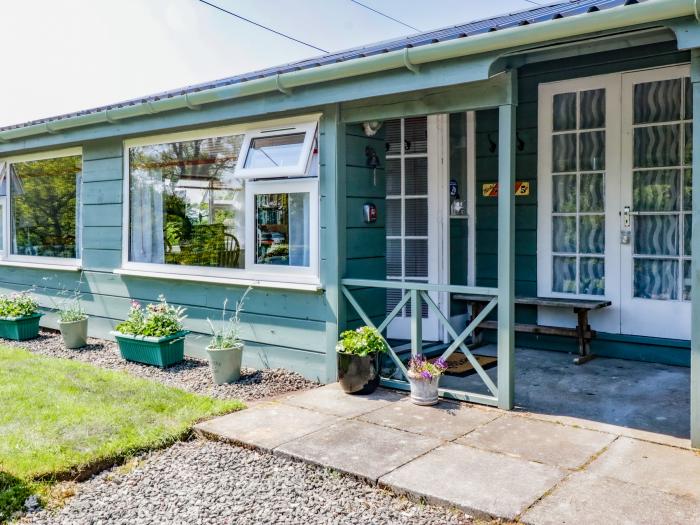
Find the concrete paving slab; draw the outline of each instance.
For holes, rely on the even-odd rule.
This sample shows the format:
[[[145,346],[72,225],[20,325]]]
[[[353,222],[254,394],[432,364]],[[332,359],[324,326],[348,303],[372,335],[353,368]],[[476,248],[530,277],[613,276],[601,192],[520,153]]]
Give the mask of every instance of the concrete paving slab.
[[[279,400],[283,403],[313,410],[323,413],[343,417],[354,417],[383,407],[394,401],[400,400],[406,396],[393,391],[380,389],[369,395],[351,395],[344,393],[338,384],[334,383],[323,387],[292,395]]]
[[[284,443],[331,425],[339,420],[339,418],[292,406],[276,403],[270,403],[265,405],[261,405],[203,422],[195,426],[195,431],[206,436],[233,442],[266,450],[270,450]]]
[[[536,420],[525,417],[505,415],[477,429],[473,432],[457,440],[458,443],[521,457],[525,459],[571,469],[580,467],[612,442],[617,436],[591,430],[586,430],[549,422]]]
[[[411,403],[409,399],[404,399],[377,410],[360,416],[359,419],[380,425],[449,441],[464,435],[478,427],[487,423],[500,416],[500,412],[472,407],[463,404],[441,401],[438,405],[430,407],[420,406]]]
[[[296,458],[340,471],[375,482],[378,478],[440,445],[440,440],[353,420],[345,420],[320,431],[287,443],[275,449],[274,453]]]
[[[520,518],[523,523],[535,525],[572,524],[581,525],[622,524],[700,524],[700,506],[696,500],[682,497],[649,488],[637,486],[614,479],[597,476],[587,472],[573,474],[551,493],[536,504]]]
[[[564,478],[566,471],[558,468],[504,455],[447,442],[442,446],[379,479],[381,484],[388,486],[394,490],[423,497],[432,502],[457,506],[473,514],[513,519]]]
[[[621,437],[609,449],[593,462],[587,470],[593,474],[612,478],[682,496],[690,496],[700,501],[700,456],[695,452]]]

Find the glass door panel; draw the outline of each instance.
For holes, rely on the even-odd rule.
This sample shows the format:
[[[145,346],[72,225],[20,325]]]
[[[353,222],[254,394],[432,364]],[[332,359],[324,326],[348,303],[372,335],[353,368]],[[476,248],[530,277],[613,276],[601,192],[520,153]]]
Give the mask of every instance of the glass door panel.
[[[687,66],[623,74],[623,135],[621,188],[623,215],[629,216],[626,227],[623,223],[621,268],[622,286],[622,332],[630,334],[689,339],[689,282],[691,208],[690,195],[691,128],[692,110]]]
[[[538,259],[537,292],[540,296],[588,299],[609,299],[614,305],[593,313],[589,321],[595,330],[616,333],[620,330],[619,294],[619,263],[618,226],[620,120],[619,116],[620,74],[611,74],[539,85],[538,147]],[[538,310],[538,323],[546,325],[576,327],[574,314],[541,306]]]
[[[386,274],[388,280],[426,283],[431,281],[432,274],[436,271],[435,254],[431,254],[430,233],[433,229],[429,212],[429,155],[428,151],[429,117],[388,120],[385,124],[386,156]],[[409,302],[388,328],[388,337],[407,340],[410,336],[410,321],[411,311]],[[427,305],[423,304],[422,311],[424,340],[438,340],[437,320],[429,313]],[[401,299],[403,293],[399,290],[388,290],[386,312],[390,312]]]

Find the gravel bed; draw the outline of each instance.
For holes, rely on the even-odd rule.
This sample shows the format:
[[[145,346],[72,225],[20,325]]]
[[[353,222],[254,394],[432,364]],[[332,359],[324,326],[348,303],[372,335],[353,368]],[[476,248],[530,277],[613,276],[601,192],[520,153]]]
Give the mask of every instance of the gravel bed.
[[[215,385],[212,380],[208,363],[202,360],[187,357],[183,362],[166,369],[125,361],[121,358],[116,342],[91,338],[85,348],[72,350],[64,347],[60,334],[47,330],[42,330],[38,338],[19,342],[0,339],[2,344],[24,348],[34,353],[54,357],[66,358],[85,362],[106,369],[125,371],[136,376],[153,380],[188,391],[221,399],[240,399],[250,401],[279,395],[289,392],[316,387],[320,384],[308,380],[296,373],[282,369],[268,369],[258,370],[243,368],[240,380],[235,383],[223,385]]]
[[[129,471],[119,467],[102,473],[76,487],[76,494],[60,509],[36,511],[22,518],[22,523],[68,525],[128,524],[132,525],[169,524],[329,524],[471,524],[469,517],[459,511],[414,503],[392,493],[337,473],[272,455],[216,442],[194,439],[145,456]]]

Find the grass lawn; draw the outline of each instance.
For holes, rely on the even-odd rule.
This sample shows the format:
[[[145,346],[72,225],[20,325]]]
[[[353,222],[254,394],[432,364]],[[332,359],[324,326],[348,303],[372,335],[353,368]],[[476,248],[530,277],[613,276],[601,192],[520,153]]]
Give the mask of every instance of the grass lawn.
[[[223,401],[193,394],[118,372],[105,370],[74,361],[39,356],[24,350],[0,346],[0,523],[36,489],[36,482],[72,477],[91,469],[112,463],[140,451],[166,445],[184,436],[195,422],[203,418],[244,408],[240,401]]]

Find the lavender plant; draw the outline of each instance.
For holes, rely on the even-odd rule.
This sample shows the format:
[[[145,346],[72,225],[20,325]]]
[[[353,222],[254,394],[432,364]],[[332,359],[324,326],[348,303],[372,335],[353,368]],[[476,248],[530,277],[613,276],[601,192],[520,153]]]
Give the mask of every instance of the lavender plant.
[[[427,359],[424,355],[419,354],[411,358],[409,362],[408,373],[411,378],[428,380],[429,381],[441,375],[448,367],[447,363],[443,358],[439,358],[432,362]]]
[[[80,278],[76,285],[75,289],[70,292],[66,290],[61,291],[59,300],[52,300],[55,308],[57,309],[60,322],[66,323],[82,321],[88,317],[83,308],[81,300],[83,295],[80,291],[83,281],[83,274]]]
[[[209,350],[224,350],[234,348],[241,348],[243,344],[240,334],[240,314],[243,310],[245,299],[252,288],[248,287],[242,296],[236,303],[234,313],[228,320],[226,317],[228,298],[224,301],[221,320],[218,327],[209,319],[207,319],[212,333],[212,338],[208,347]]]

